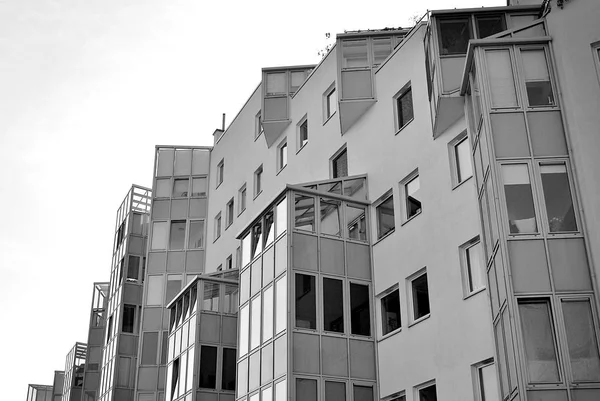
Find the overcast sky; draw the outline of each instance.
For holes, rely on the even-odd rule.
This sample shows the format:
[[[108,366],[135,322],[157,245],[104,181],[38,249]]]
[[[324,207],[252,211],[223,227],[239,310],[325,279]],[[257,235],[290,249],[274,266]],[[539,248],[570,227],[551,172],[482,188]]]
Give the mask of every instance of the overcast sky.
[[[53,370],[64,370],[65,356],[76,341],[86,342],[93,281],[108,281],[113,240],[115,212],[132,183],[151,187],[154,145],[159,144],[212,145],[212,132],[221,125],[221,114],[226,112],[229,123],[261,80],[261,67],[319,63],[318,51],[334,41],[335,33],[351,30],[410,26],[411,17],[433,9],[506,5],[505,0],[443,0],[399,1],[309,0],[297,3],[276,1],[123,0],[0,0],[0,249],[0,333],[3,361],[0,365],[3,400],[25,400],[28,383],[52,384]]]

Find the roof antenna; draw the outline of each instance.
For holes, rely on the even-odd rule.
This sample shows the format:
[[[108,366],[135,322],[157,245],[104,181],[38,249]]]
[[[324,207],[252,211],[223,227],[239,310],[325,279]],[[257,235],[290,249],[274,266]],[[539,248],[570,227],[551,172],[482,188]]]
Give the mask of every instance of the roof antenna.
[[[222,115],[222,130],[225,131],[225,123],[226,115],[224,112]]]

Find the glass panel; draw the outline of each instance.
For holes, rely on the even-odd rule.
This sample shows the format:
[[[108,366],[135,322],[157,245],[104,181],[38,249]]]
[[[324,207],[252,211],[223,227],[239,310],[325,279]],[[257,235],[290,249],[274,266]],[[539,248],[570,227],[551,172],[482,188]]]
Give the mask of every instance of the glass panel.
[[[190,175],[191,171],[192,155],[192,149],[179,149],[175,151],[175,168],[174,175]]]
[[[156,182],[156,191],[154,195],[155,198],[170,197],[171,183],[170,179],[166,178],[168,179],[157,179]]]
[[[374,400],[373,391],[373,387],[369,386],[362,386],[354,385],[353,390],[354,394],[353,400],[356,401],[372,401]]]
[[[327,119],[337,111],[337,93],[335,87],[327,96]]]
[[[153,225],[151,245],[152,250],[162,249],[166,249],[168,232],[168,222],[154,222]]]
[[[554,232],[577,231],[577,227],[567,173],[566,164],[542,165],[540,167],[541,178],[543,189],[549,228],[550,232]]]
[[[182,275],[169,275],[167,279],[167,284],[166,297],[165,304],[169,303],[181,289],[182,279]]]
[[[235,390],[236,370],[236,350],[228,348],[223,348],[223,354],[222,377],[222,390]]]
[[[209,156],[210,154],[208,149],[194,149],[193,151],[192,174],[206,174],[209,169]]]
[[[538,231],[531,186],[527,164],[512,164],[510,165],[502,165],[502,173],[508,214],[510,234],[536,233]]]
[[[486,51],[486,56],[490,82],[492,99],[492,107],[518,107],[510,54],[509,50],[495,50],[493,51]]]
[[[557,382],[560,380],[557,363],[552,318],[549,302],[544,300],[519,300],[519,310],[523,335],[523,340],[525,347],[529,381],[531,383]]]
[[[399,296],[399,291],[400,290],[396,289],[381,299],[382,327],[382,334],[385,335],[401,327],[400,301]]]
[[[420,188],[420,182],[418,174],[416,177],[411,180],[405,185],[406,201],[406,205],[407,219],[408,219],[420,213],[422,209],[419,192]]]
[[[204,221],[190,221],[190,228],[188,244],[188,249],[195,249],[203,247],[204,227]]]
[[[274,214],[272,210],[266,214],[264,218],[265,238],[265,247],[272,243],[274,239],[275,235],[274,218]]]
[[[347,238],[356,240],[365,241],[367,240],[366,231],[365,208],[361,206],[347,204],[346,213],[346,218],[348,229]]]
[[[295,228],[298,230],[304,230],[314,232],[315,230],[315,199],[312,197],[299,194],[295,194]]]
[[[251,306],[251,321],[250,344],[250,348],[251,350],[255,348],[260,345],[261,321],[261,295],[252,300],[250,304]]]
[[[262,222],[258,222],[252,227],[251,234],[251,247],[250,258],[251,260],[261,252],[263,248],[262,227]]]
[[[158,332],[147,332],[143,334],[142,350],[141,365],[151,365],[156,364],[156,360],[158,344]]]
[[[286,75],[285,71],[280,73],[268,73],[266,79],[267,77],[267,84],[266,91],[267,95],[282,94],[286,94]]]
[[[296,400],[309,401],[317,401],[317,380],[297,378],[296,381]]]
[[[412,290],[413,312],[415,320],[427,315],[430,313],[430,309],[428,291],[428,285],[427,274],[423,274],[412,281]]]
[[[365,38],[360,40],[344,40],[342,43],[342,55],[343,61],[342,68],[368,67],[367,42]]]
[[[562,300],[562,306],[566,330],[568,347],[574,381],[591,381],[596,382],[600,381],[600,360],[597,340],[590,302],[586,300],[570,301]]]
[[[478,241],[478,243],[470,247],[465,250],[465,256],[467,267],[468,282],[469,292],[472,292],[476,290],[485,286],[484,279],[484,270],[482,262],[481,245]]]
[[[341,236],[341,201],[320,198],[320,229],[322,234]]]
[[[174,153],[174,149],[163,148],[158,150],[158,157],[157,176],[169,176],[173,175]]]
[[[274,287],[272,286],[264,291],[263,296],[264,297],[263,304],[263,331],[262,335],[263,343],[269,339],[273,336],[273,311],[274,313],[273,297]]]
[[[298,89],[304,82],[306,78],[310,72],[310,70],[306,70],[308,71],[292,71],[291,74],[291,86],[290,91],[291,93],[295,93]]]
[[[135,316],[136,306],[132,305],[124,305],[122,321],[122,331],[126,333],[134,333],[134,328]]]
[[[199,388],[208,388],[215,389],[216,387],[217,356],[217,347],[207,346],[201,346],[200,362],[199,381]]]
[[[242,267],[245,267],[251,260],[251,236],[249,232],[242,240]]]
[[[287,164],[287,143],[284,143],[279,149],[279,167],[280,169],[286,166]]]
[[[189,180],[187,179],[175,179],[174,182],[173,188],[173,192],[172,196],[175,197],[186,197],[188,196],[189,184]]]
[[[370,336],[370,318],[369,295],[369,290],[368,286],[354,283],[350,283],[350,292],[351,334],[359,335]]]
[[[329,331],[343,333],[344,331],[344,316],[343,307],[344,303],[343,292],[343,282],[340,280],[327,278],[323,278],[323,302],[324,324],[324,330]]]
[[[278,333],[285,330],[287,324],[286,320],[287,316],[287,286],[286,277],[285,275],[276,282],[276,313],[275,332]]]
[[[343,195],[359,200],[367,200],[365,182],[365,178],[360,178],[356,179],[343,180]]]
[[[248,388],[248,359],[243,359],[245,360],[240,361],[238,365],[237,384],[237,395],[240,396],[247,394]]]
[[[210,311],[217,312],[219,311],[219,302],[220,298],[219,296],[220,284],[216,283],[208,282],[204,282],[204,291],[202,309],[206,311]]]
[[[346,387],[345,383],[337,382],[325,381],[325,401],[346,401]]]
[[[240,308],[240,327],[239,340],[238,338],[239,345],[238,349],[241,357],[247,354],[248,350],[249,330],[249,305],[246,305]]]
[[[278,236],[286,231],[287,227],[287,206],[286,197],[276,206],[276,236]]]
[[[377,220],[378,238],[382,238],[384,236],[388,233],[395,229],[394,211],[393,200],[393,196],[390,196],[378,206],[377,206],[376,210]]]
[[[413,109],[412,94],[412,89],[408,88],[397,100],[398,127],[398,129],[402,128],[412,120],[414,115]]]
[[[204,197],[208,194],[206,192],[207,190],[207,179],[205,178],[193,178],[192,181],[192,196],[195,197]]]
[[[554,100],[552,86],[550,80],[546,57],[543,49],[535,50],[521,50],[521,54],[524,68],[525,83],[530,106],[539,106],[554,105]]]
[[[146,305],[162,305],[163,284],[164,276],[160,275],[161,276],[148,276],[148,285],[147,294]]]
[[[187,362],[187,374],[186,389],[188,390],[192,389],[193,384],[194,372],[194,362],[195,364],[194,356],[194,352],[195,348],[192,346],[189,350]]]
[[[296,306],[296,328],[316,329],[316,298],[315,277],[310,275],[296,274],[295,286]]]
[[[476,17],[476,22],[478,33],[478,37],[481,39],[494,35],[507,29],[506,27],[503,15],[497,15],[495,16],[484,16]]]
[[[465,18],[463,19],[439,20],[440,42],[440,55],[461,54],[466,53],[470,36],[470,23],[469,19]]]
[[[287,399],[287,391],[286,380],[282,380],[282,381],[277,383],[275,387],[275,401],[286,401]]]
[[[140,257],[138,256],[129,256],[128,260],[127,277],[128,281],[138,281],[139,271]]]
[[[373,64],[378,65],[382,63],[389,55],[392,51],[392,46],[391,37],[387,38],[373,38],[373,50],[374,60]]]
[[[419,390],[419,401],[437,401],[436,385],[432,385],[425,388]]]
[[[345,150],[339,154],[332,162],[333,178],[339,178],[348,176],[348,172],[347,151]]]
[[[495,366],[494,364],[490,364],[479,369],[479,376],[480,392],[482,395],[482,400],[487,401],[500,401],[498,385]]]
[[[261,393],[261,401],[273,401],[273,389],[272,387],[268,387],[268,388],[263,389]]]
[[[473,175],[471,160],[471,150],[468,138],[466,137],[455,146],[455,153],[457,172],[457,177],[459,183],[464,181],[469,178]]]

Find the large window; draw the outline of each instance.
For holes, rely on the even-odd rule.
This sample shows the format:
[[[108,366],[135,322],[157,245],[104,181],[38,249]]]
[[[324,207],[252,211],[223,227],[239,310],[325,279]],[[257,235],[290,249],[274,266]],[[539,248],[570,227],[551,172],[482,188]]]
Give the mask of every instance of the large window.
[[[316,329],[316,298],[315,277],[311,275],[296,274],[295,281],[295,297],[296,327],[308,329]]]
[[[185,178],[187,179],[175,179],[174,181],[172,197],[186,197],[188,196],[189,186],[189,179]]]
[[[339,178],[348,176],[348,169],[347,150],[348,149],[344,148],[336,154],[331,160],[332,168],[332,174],[333,178]]]
[[[342,68],[354,68],[367,67],[369,66],[367,46],[367,39],[360,39],[358,40],[344,40],[342,43]]]
[[[511,52],[507,49],[502,49],[498,50],[489,50],[485,52],[487,61],[492,104],[492,108],[513,108],[518,106],[518,103],[512,66]]]
[[[466,54],[469,41],[472,36],[470,26],[471,22],[469,17],[465,17],[463,18],[439,19],[438,23],[440,50],[440,55],[459,55]]]
[[[371,335],[370,328],[370,302],[369,287],[366,285],[355,283],[350,283],[350,300],[351,334],[358,335],[369,336]]]
[[[461,259],[465,284],[465,294],[468,295],[478,291],[480,289],[485,287],[485,271],[481,249],[481,244],[478,236],[476,238],[461,246],[460,250],[461,252]]]
[[[596,382],[600,381],[600,359],[596,333],[590,300],[588,299],[563,299],[561,303],[565,323],[566,337],[573,380],[576,382]]]
[[[324,330],[327,331],[343,333],[344,331],[344,316],[343,307],[344,303],[343,292],[343,281],[325,277],[323,280],[323,298]]]
[[[450,143],[451,149],[451,156],[453,160],[454,170],[454,184],[457,185],[472,177],[473,173],[471,158],[471,149],[468,137],[467,136],[465,131]]]
[[[382,335],[386,335],[400,328],[401,326],[400,301],[399,289],[397,287],[381,297],[381,309],[382,331]]]
[[[184,249],[185,245],[185,241],[186,221],[185,220],[181,221],[172,221],[171,224],[169,245],[169,249],[174,250]]]
[[[207,346],[202,345],[201,348],[200,360],[199,379],[199,388],[205,388],[216,389],[217,358],[217,347]]]
[[[501,166],[509,224],[509,229],[511,234],[518,234],[537,233],[538,229],[535,211],[528,164],[507,164]]]
[[[234,214],[234,200],[233,198],[227,203],[226,208],[226,218],[227,220],[226,227],[228,227],[233,224]]]
[[[393,196],[390,191],[389,193],[385,195],[382,201],[376,206],[377,228],[377,235],[378,239],[382,238],[390,232],[395,229],[394,209],[393,200]]]
[[[135,282],[138,281],[139,271],[140,259],[142,259],[138,256],[129,255],[128,259],[127,276],[127,281],[131,281]]]
[[[529,106],[551,106],[555,103],[548,67],[545,51],[542,47],[542,49],[521,49],[521,54],[524,70],[525,85],[529,104]]]
[[[549,231],[552,232],[568,232],[577,231],[577,226],[567,171],[566,164],[562,163],[551,164],[541,163],[540,168],[541,180],[545,202]]]
[[[158,344],[159,332],[147,332],[143,333],[142,340],[142,346],[141,365],[155,365],[156,363]]]
[[[194,249],[203,248],[204,244],[203,245],[204,231],[204,220],[198,220],[196,221],[190,221],[189,237],[188,242],[188,249]]]
[[[413,110],[412,91],[410,82],[404,87],[394,96],[396,117],[397,118],[396,125],[396,131],[400,130],[410,122],[413,120],[414,114]]]
[[[497,15],[488,15],[476,16],[475,18],[477,29],[478,38],[482,39],[496,34],[505,30],[506,30],[506,26],[505,19],[503,14],[499,14]]]
[[[427,273],[425,272],[415,277],[410,280],[410,284],[411,298],[413,318],[413,322],[430,315],[430,305]]]
[[[236,350],[228,348],[223,348],[222,378],[222,384],[221,386],[222,390],[235,390],[236,372]]]

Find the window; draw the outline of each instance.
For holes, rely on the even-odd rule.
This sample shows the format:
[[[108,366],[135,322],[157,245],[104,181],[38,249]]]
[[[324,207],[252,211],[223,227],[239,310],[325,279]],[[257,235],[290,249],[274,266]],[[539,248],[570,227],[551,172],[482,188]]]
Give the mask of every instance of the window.
[[[188,196],[189,186],[189,179],[185,178],[187,179],[176,179],[174,180],[172,197],[186,197]]]
[[[392,51],[392,37],[384,37],[382,38],[372,38],[373,58],[373,67],[377,66],[384,62],[389,55]]]
[[[564,319],[569,356],[572,374],[574,382],[596,382],[600,381],[600,359],[596,334],[590,299],[563,299],[561,302]]]
[[[171,384],[170,395],[169,400],[174,400],[178,395],[178,390],[180,371],[180,358],[178,358],[173,361],[172,368],[171,376],[170,380]]]
[[[256,116],[255,119],[255,139],[256,139],[263,133],[262,118],[262,113],[263,112],[259,111]]]
[[[342,333],[344,332],[344,318],[343,307],[344,303],[343,294],[343,282],[340,280],[324,277],[323,280],[323,312],[324,330],[327,331]]]
[[[223,349],[222,379],[222,390],[235,390],[236,372],[236,349],[224,348]]]
[[[233,198],[227,203],[226,210],[226,225],[227,223],[226,227],[228,227],[232,225],[234,217],[234,200]]]
[[[518,307],[520,316],[525,354],[528,379],[528,383],[554,383],[559,381],[560,379],[556,354],[556,347],[554,335],[553,319],[549,299],[541,298],[543,299],[518,299]]]
[[[301,230],[313,232],[315,231],[315,199],[311,196],[295,193],[295,202],[294,209],[295,213],[294,218],[295,225],[294,226],[296,230]]]
[[[288,151],[287,140],[285,140],[278,146],[277,157],[277,165],[278,171],[282,170],[287,164],[287,159]]]
[[[216,187],[217,187],[223,182],[224,178],[224,159],[223,159],[217,164],[217,168]]]
[[[410,82],[404,87],[394,96],[396,120],[396,131],[399,131],[405,126],[412,121],[414,117],[411,85]]]
[[[549,230],[551,233],[562,232],[570,232],[577,231],[577,226],[567,171],[566,163],[547,164],[543,162],[540,166],[540,172]]]
[[[592,44],[592,49],[594,60],[596,65],[597,73],[599,81],[600,81],[600,42],[595,42],[597,43]]]
[[[141,361],[141,365],[155,365],[156,363],[157,352],[158,344],[158,340],[159,332],[147,332],[143,334],[142,349]]]
[[[134,282],[138,281],[139,271],[140,257],[138,256],[133,256],[131,254],[128,258],[127,279],[127,281],[132,281]]]
[[[225,269],[228,270],[229,270],[233,268],[233,262],[232,255],[230,255],[226,258]]]
[[[295,399],[305,401],[317,401],[317,380],[312,379],[296,378],[296,395]]]
[[[255,171],[254,176],[254,197],[257,197],[262,191],[262,183],[263,167],[262,165]]]
[[[392,232],[395,228],[393,196],[390,190],[384,197],[382,201],[376,206],[377,228],[377,237],[378,239],[382,238],[390,232]]]
[[[537,233],[538,231],[528,165],[526,164],[506,164],[501,166],[502,175],[505,195],[508,217],[509,229],[511,234],[520,234]]]
[[[279,95],[286,94],[286,72],[277,72],[275,73],[268,73],[267,75],[266,92],[267,96],[272,95]]]
[[[348,227],[348,239],[363,241],[367,240],[365,213],[365,208],[361,206],[346,204],[346,219]]]
[[[465,284],[465,291],[466,295],[473,293],[485,287],[485,269],[483,261],[479,237],[477,237],[461,246],[460,250],[461,254],[461,259]]]
[[[239,189],[238,194],[238,214],[241,214],[246,208],[246,184],[245,184]]]
[[[304,119],[299,123],[298,128],[298,151],[308,143],[308,121],[306,117],[304,117]]]
[[[169,303],[181,289],[182,281],[182,275],[168,275],[167,279],[167,283],[166,296],[165,304]]]
[[[438,23],[440,50],[440,55],[456,55],[465,54],[467,50],[469,41],[471,37],[470,26],[471,23],[469,17],[464,18],[440,19],[439,18]]]
[[[337,94],[335,86],[335,83],[333,83],[324,94],[324,122],[328,121],[331,116],[337,111]]]
[[[188,249],[196,249],[203,248],[204,244],[203,245],[204,231],[204,220],[198,220],[196,221],[190,221],[190,225],[188,243]]]
[[[105,343],[107,344],[112,336],[113,320],[113,316],[110,316],[108,320],[107,328],[106,333],[106,339]]]
[[[162,300],[164,281],[164,276],[160,275],[152,275],[148,277],[148,286],[146,300],[146,305],[152,306],[153,305],[162,305]]]
[[[263,291],[263,325],[262,340],[264,344],[267,341],[272,338],[273,334],[273,315],[274,309],[273,300],[274,292],[274,288],[275,287],[271,286]]]
[[[455,181],[454,184],[457,185],[472,177],[473,173],[471,158],[471,149],[469,141],[466,131],[462,133],[454,140],[450,143],[451,147],[451,155],[455,172],[454,177]]]
[[[477,16],[475,17],[478,36],[478,38],[482,39],[496,34],[505,30],[506,30],[506,25],[504,17],[501,13],[498,15],[489,15]]]
[[[540,106],[550,106],[555,104],[545,51],[544,49],[521,49],[521,54],[524,70],[525,83],[528,100],[531,107]]]
[[[418,401],[437,401],[436,385],[435,384],[431,384],[425,386],[418,389]]]
[[[207,180],[204,176],[200,178],[192,178],[192,197],[206,197],[207,193]]]
[[[306,70],[302,71],[291,71],[290,74],[290,94],[291,94],[295,93],[304,82],[312,70]]]
[[[516,93],[515,82],[513,73],[511,52],[507,49],[502,49],[498,50],[489,50],[485,52],[487,62],[492,104],[492,108],[511,108],[518,107],[518,101]]]
[[[477,396],[477,401],[500,401],[496,369],[493,362],[483,362],[476,367]]]
[[[262,301],[261,294],[250,301],[250,350],[252,350],[259,346],[261,342],[261,315]]]
[[[201,348],[200,360],[199,379],[199,388],[205,388],[216,389],[217,356],[217,347],[207,346],[202,345]]]
[[[325,401],[346,401],[346,384],[343,382],[325,381]]]
[[[169,242],[169,250],[175,250],[184,249],[185,245],[185,241],[186,221],[185,220],[181,221],[171,221],[170,237]]]
[[[420,187],[420,182],[419,177],[418,170],[414,170],[416,171],[412,173],[401,183],[404,196],[405,218],[406,221],[421,213],[422,210],[421,197],[419,193]]]
[[[335,178],[347,177],[348,175],[347,149],[345,147],[339,151],[333,156],[331,161],[332,167],[332,177]]]
[[[134,333],[134,327],[135,317],[136,305],[131,305],[125,304],[123,310],[122,331],[126,333]]]
[[[296,274],[295,279],[295,295],[296,327],[308,329],[316,329],[316,296],[315,277],[310,275]],[[279,290],[279,285],[277,289]]]
[[[367,39],[361,39],[357,40],[344,40],[342,43],[342,68],[354,68],[369,67],[368,57],[367,44]]]
[[[341,201],[330,199],[320,198],[320,230],[322,234],[330,235],[340,237],[342,234],[342,220],[341,209],[342,205]]]
[[[287,325],[287,283],[286,276],[284,275],[276,281],[275,288],[276,293],[275,296],[275,306],[276,310],[275,315],[275,333],[279,333],[285,329]]]
[[[170,195],[171,187],[169,178],[165,178],[167,179],[156,179],[156,191],[154,195],[155,198],[168,198]]]
[[[218,213],[214,221],[214,236],[215,240],[219,238],[221,235],[221,213]]]
[[[381,309],[382,331],[382,335],[386,335],[400,328],[401,326],[400,301],[399,289],[396,285],[395,288],[390,291],[388,290],[386,294],[381,297]]]
[[[418,275],[410,280],[410,287],[413,318],[413,322],[430,315],[430,309],[427,273],[423,273],[418,273]]]
[[[355,283],[350,283],[350,302],[351,324],[351,334],[358,335],[370,336],[370,321],[369,286]]]
[[[356,401],[374,401],[373,387],[369,386],[363,386],[354,384],[353,387],[353,400]]]

